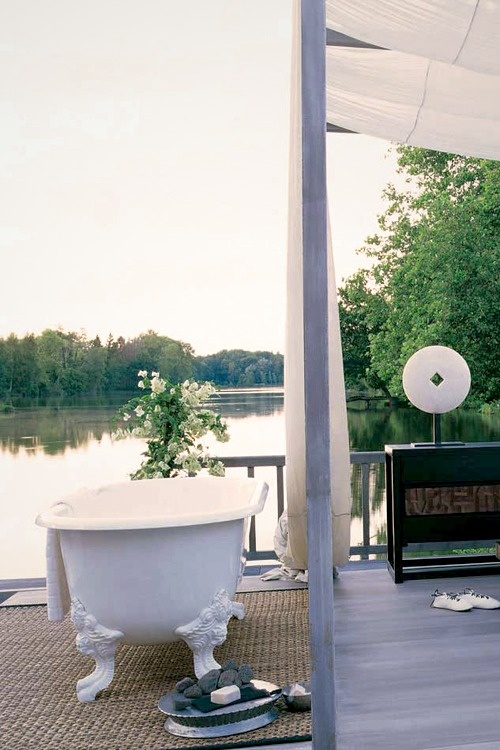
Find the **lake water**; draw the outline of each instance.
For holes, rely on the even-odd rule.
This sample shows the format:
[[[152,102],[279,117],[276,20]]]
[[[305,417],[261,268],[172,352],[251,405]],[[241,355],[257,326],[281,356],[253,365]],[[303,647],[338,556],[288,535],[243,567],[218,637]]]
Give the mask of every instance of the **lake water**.
[[[0,416],[0,579],[41,577],[45,575],[45,531],[34,524],[36,514],[63,496],[79,489],[124,480],[139,466],[144,442],[134,438],[112,441],[110,421],[116,409],[98,402],[85,406],[25,408]],[[228,444],[210,443],[212,453],[222,455],[261,455],[284,454],[285,440],[282,389],[223,391],[213,405],[228,421],[230,436]],[[431,416],[413,410],[349,410],[350,450],[382,450],[385,444],[431,441]],[[500,416],[486,416],[459,410],[443,416],[442,440],[500,441]],[[269,502],[264,512],[257,519],[257,536],[259,549],[272,549],[276,517],[275,502]],[[383,478],[379,472],[373,472],[372,482],[380,487],[372,506],[372,529],[374,538],[383,531],[385,516],[381,485]],[[351,543],[360,541],[361,523],[358,517],[353,522]],[[263,468],[255,474],[264,478],[274,487],[274,470]]]

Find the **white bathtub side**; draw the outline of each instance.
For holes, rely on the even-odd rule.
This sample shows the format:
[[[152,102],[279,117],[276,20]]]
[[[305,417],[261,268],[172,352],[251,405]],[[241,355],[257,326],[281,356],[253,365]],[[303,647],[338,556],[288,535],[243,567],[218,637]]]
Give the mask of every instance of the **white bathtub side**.
[[[53,529],[59,537],[69,591],[102,626],[124,633],[124,643],[151,644],[175,640],[174,630],[192,621],[209,605],[215,593],[224,588],[232,599],[243,568],[244,545],[249,517],[263,509],[268,488],[266,483],[253,479],[199,477],[190,479],[163,479],[118,483],[94,490],[84,490],[64,499],[37,519],[38,524]]]
[[[218,523],[146,529],[104,530],[60,530],[61,544],[65,569],[70,591],[101,624],[124,633],[124,642],[131,644],[153,644],[175,640],[174,630],[196,618],[202,609],[208,606],[215,592],[225,588],[233,598],[242,570],[243,551],[248,519],[237,519]]]

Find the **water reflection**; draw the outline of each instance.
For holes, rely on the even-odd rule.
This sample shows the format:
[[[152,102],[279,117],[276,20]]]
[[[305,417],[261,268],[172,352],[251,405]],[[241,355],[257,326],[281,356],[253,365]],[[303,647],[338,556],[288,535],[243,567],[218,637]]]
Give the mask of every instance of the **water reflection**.
[[[117,408],[127,400],[122,393],[120,401],[115,396],[111,404],[93,399],[92,405],[85,404],[66,406],[54,405],[24,406],[9,413],[0,414],[0,451],[16,454],[20,451],[27,453],[41,451],[49,456],[63,453],[69,449],[79,449],[94,441],[100,442],[105,435],[109,436],[113,429],[112,420],[116,413]],[[251,417],[282,417],[284,400],[282,389],[225,390],[218,393],[209,401],[209,407],[229,420],[242,420]],[[230,450],[231,454],[245,453],[238,445]],[[259,449],[255,453],[263,453]]]
[[[267,389],[264,390],[260,389],[229,389],[216,393],[209,401],[209,407],[213,410],[227,418],[239,419],[248,417],[250,415],[273,415],[278,416],[283,412],[284,404],[284,398],[283,389],[279,388]]]
[[[351,450],[383,450],[384,445],[405,444],[416,442],[432,442],[432,415],[411,408],[399,409],[348,410],[350,445]],[[442,441],[489,442],[500,440],[500,415],[485,415],[471,410],[456,410],[441,416]]]
[[[33,409],[20,409],[8,414],[0,414],[0,451],[16,454],[20,451],[27,454],[40,451],[48,455],[64,453],[68,449],[77,449],[83,447],[92,441],[100,442],[104,435],[109,435],[111,431],[111,419],[115,412],[115,407],[104,407],[100,409],[79,409],[75,408],[59,409],[48,407]]]
[[[15,454],[21,450],[26,453],[40,451],[50,455],[62,453],[69,449],[79,449],[94,441],[99,442],[112,432],[112,420],[116,412],[117,405],[109,403],[101,406],[19,408],[9,414],[0,414],[0,451]],[[430,442],[432,438],[432,416],[414,409],[360,409],[348,408],[348,415],[350,450],[354,451],[383,450],[385,444],[407,444],[413,442]],[[254,421],[267,416],[276,420],[275,434],[284,433],[284,402],[283,389],[222,390],[209,401],[210,407],[235,424],[240,421]],[[486,415],[466,410],[457,410],[442,416],[442,441],[488,442],[500,440],[500,415]],[[242,429],[232,430],[237,436],[236,442],[232,436],[223,453],[234,455],[250,453],[249,446],[243,444]],[[273,454],[284,452],[284,440],[268,451]],[[253,446],[257,455],[265,453],[257,444]]]
[[[385,491],[385,468],[383,463],[377,463],[370,466],[369,478],[370,498],[370,510],[373,515],[379,512],[383,507],[385,499],[384,495]],[[362,502],[362,487],[361,466],[358,464],[353,464],[351,470],[352,498],[352,516],[355,518],[362,518],[363,513]]]

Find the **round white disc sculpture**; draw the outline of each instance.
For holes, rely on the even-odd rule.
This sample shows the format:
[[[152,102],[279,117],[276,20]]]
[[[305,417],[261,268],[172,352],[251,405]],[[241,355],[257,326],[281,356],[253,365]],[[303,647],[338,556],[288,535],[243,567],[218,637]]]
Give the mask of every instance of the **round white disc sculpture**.
[[[421,349],[411,356],[404,367],[402,379],[404,391],[411,403],[422,411],[434,414],[440,414],[445,413],[459,406],[465,399],[470,389],[471,379],[469,368],[463,357],[454,350],[443,346],[429,346]]]

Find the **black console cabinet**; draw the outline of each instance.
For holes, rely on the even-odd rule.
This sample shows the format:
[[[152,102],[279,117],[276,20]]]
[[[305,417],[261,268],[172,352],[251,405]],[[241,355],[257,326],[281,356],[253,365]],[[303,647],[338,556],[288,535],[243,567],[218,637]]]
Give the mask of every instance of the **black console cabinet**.
[[[500,572],[500,560],[494,555],[403,557],[403,549],[408,543],[487,541],[500,540],[500,443],[484,443],[404,445],[385,445],[387,517],[388,568],[395,582],[400,584],[404,579]]]

